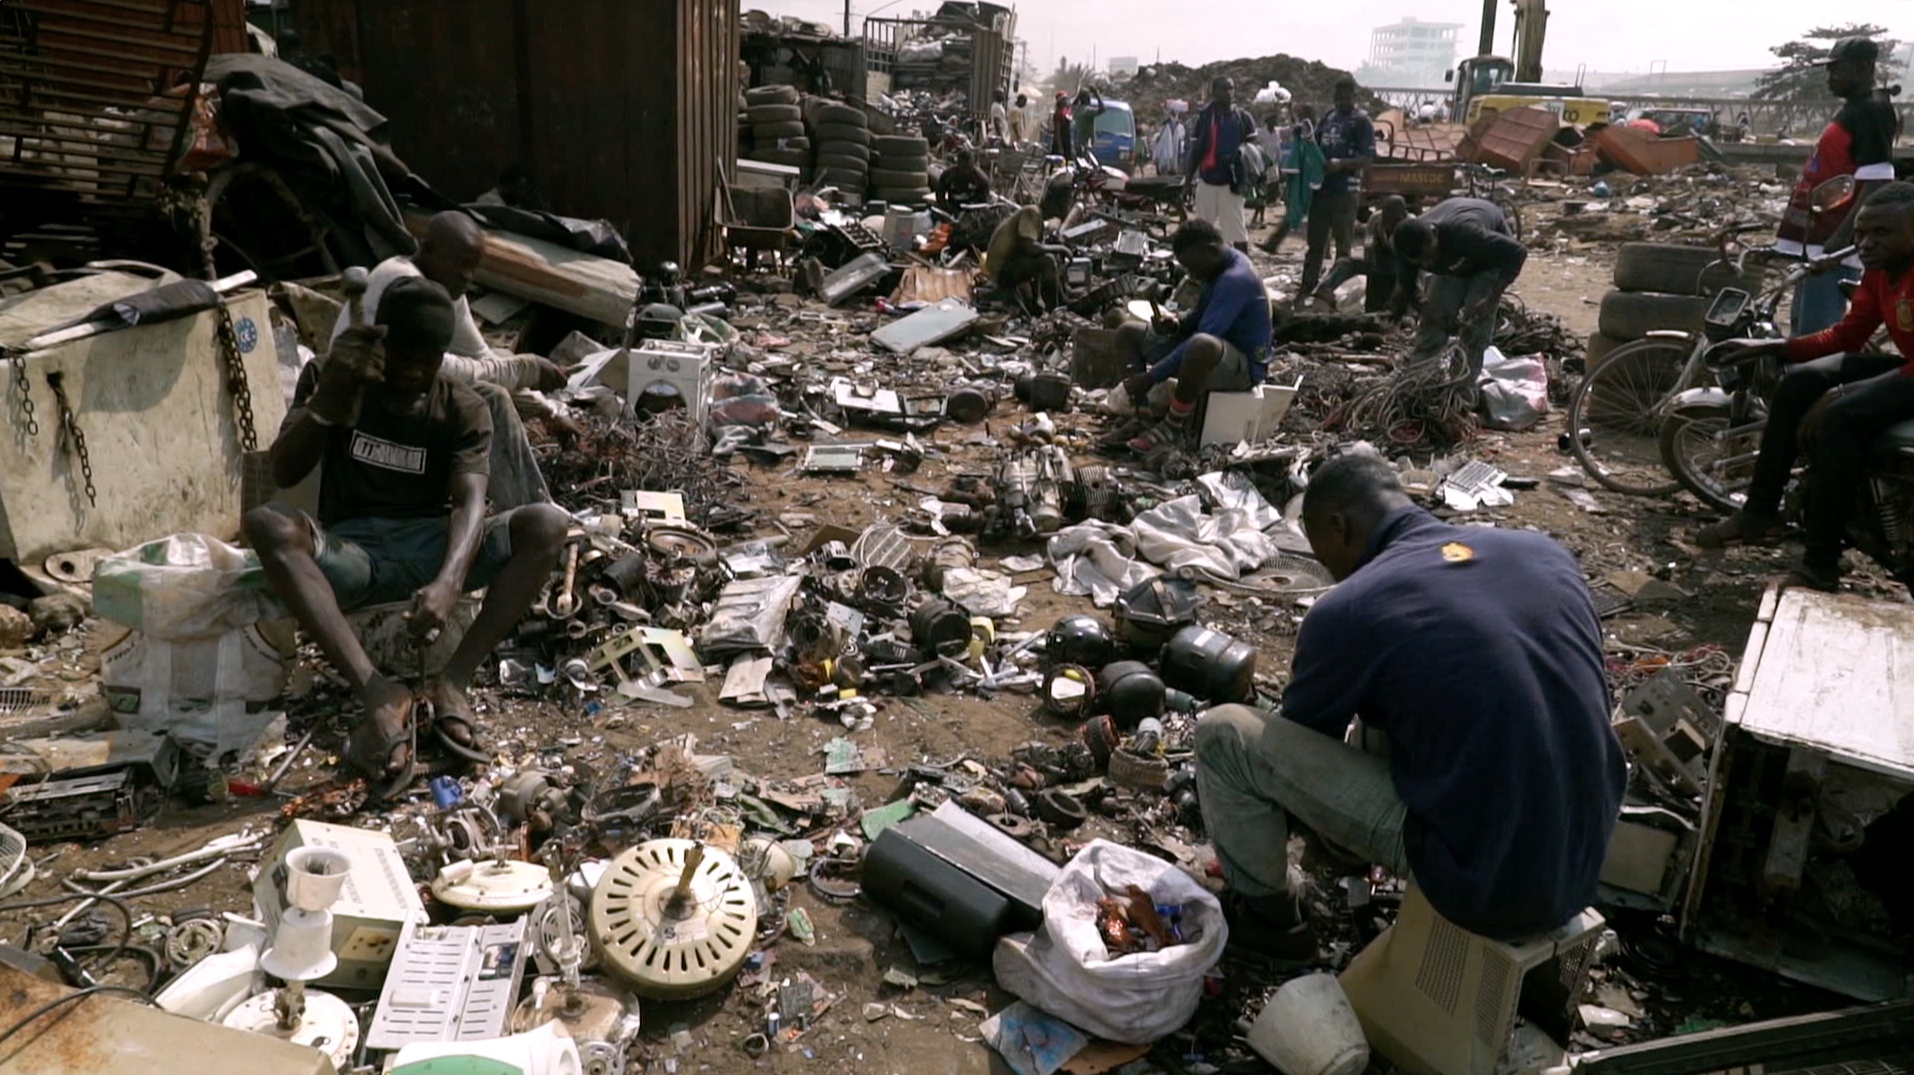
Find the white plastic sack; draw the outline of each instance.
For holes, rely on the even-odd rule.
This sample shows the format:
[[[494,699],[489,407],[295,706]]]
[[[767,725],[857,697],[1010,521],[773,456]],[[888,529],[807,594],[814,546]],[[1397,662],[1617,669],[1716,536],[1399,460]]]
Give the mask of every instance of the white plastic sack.
[[[256,554],[205,535],[190,533],[162,538],[101,559],[94,568],[93,601],[99,615],[157,639],[172,641],[213,638],[265,620],[285,617],[286,610],[270,592]]]
[[[167,731],[197,754],[216,757],[250,747],[279,714],[268,709],[283,696],[287,662],[294,648],[291,622],[248,626],[214,638],[164,641],[134,632],[101,653],[102,691],[122,728]]]
[[[1228,931],[1218,900],[1175,865],[1109,841],[1095,840],[1068,863],[1043,899],[1044,927],[1035,934],[1012,935],[999,941],[992,963],[999,985],[1027,1002],[1094,1035],[1117,1042],[1147,1044],[1175,1032],[1191,1019],[1202,996],[1204,975],[1222,958]],[[1147,892],[1157,904],[1183,906],[1182,927],[1188,943],[1159,951],[1111,958],[1096,925],[1097,900],[1105,894],[1104,884],[1119,891],[1133,883]]]
[[[1534,355],[1508,358],[1493,346],[1485,350],[1482,378],[1479,384],[1486,425],[1495,430],[1519,432],[1535,428],[1549,412],[1547,368],[1542,356]]]

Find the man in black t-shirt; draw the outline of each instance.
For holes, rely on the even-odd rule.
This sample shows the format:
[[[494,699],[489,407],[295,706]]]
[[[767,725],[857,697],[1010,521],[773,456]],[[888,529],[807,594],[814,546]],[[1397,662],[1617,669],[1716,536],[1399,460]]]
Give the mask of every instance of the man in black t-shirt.
[[[412,276],[391,283],[380,304],[376,324],[347,329],[322,368],[307,366],[271,454],[275,480],[290,489],[323,462],[318,520],[275,503],[247,512],[243,526],[273,589],[361,697],[368,713],[349,739],[347,759],[365,774],[376,798],[389,798],[410,784],[415,774],[414,692],[378,672],[344,619],[346,610],[409,599],[411,628],[423,641],[445,626],[461,594],[486,587],[486,600],[438,679],[422,686],[435,714],[431,730],[448,749],[472,761],[489,760],[477,745],[474,713],[465,692],[478,665],[526,612],[557,561],[570,519],[551,504],[532,504],[487,518],[486,497],[492,426],[488,410],[470,388],[438,375],[454,327],[453,302],[442,286]]]

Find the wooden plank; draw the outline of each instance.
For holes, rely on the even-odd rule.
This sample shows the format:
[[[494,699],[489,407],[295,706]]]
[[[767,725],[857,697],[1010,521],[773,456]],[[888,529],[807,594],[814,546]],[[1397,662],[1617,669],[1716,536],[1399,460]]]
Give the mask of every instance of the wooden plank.
[[[1741,727],[1767,741],[1826,752],[1833,760],[1904,778],[1914,778],[1914,723],[1906,719],[1914,710],[1914,607],[1792,588],[1781,595],[1751,680]]]

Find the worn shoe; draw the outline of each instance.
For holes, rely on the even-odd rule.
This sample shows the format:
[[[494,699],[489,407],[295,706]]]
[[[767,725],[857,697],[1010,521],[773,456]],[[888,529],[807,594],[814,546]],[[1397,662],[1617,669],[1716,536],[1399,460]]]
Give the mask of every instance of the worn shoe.
[[[1828,568],[1815,566],[1803,561],[1791,568],[1783,581],[1783,588],[1800,587],[1828,593],[1839,592],[1841,575],[1838,567]]]
[[[1771,546],[1777,544],[1786,536],[1787,528],[1776,520],[1763,518],[1739,511],[1696,531],[1696,544],[1705,549],[1719,549],[1737,545]]]
[[[1167,417],[1143,434],[1130,440],[1127,445],[1136,453],[1147,454],[1160,448],[1179,444],[1186,438],[1188,430],[1188,422],[1178,422]]]
[[[1225,893],[1223,900],[1224,915],[1230,929],[1228,945],[1231,950],[1283,964],[1300,966],[1315,962],[1318,957],[1316,934],[1299,900],[1292,896],[1248,897],[1233,890]]]

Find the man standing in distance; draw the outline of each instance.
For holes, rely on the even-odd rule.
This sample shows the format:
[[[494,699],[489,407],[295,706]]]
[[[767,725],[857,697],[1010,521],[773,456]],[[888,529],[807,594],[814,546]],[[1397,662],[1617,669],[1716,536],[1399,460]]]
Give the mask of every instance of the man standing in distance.
[[[1213,224],[1226,243],[1247,254],[1249,241],[1245,217],[1244,189],[1247,182],[1240,151],[1243,145],[1256,137],[1256,124],[1252,116],[1235,105],[1233,80],[1220,76],[1211,83],[1211,102],[1195,119],[1191,136],[1191,163],[1185,183],[1195,187],[1194,218]]]
[[[1846,103],[1819,137],[1814,154],[1804,168],[1776,235],[1775,249],[1778,253],[1815,259],[1851,245],[1856,211],[1866,200],[1868,187],[1895,179],[1892,155],[1896,118],[1893,108],[1874,95],[1879,44],[1867,38],[1848,38],[1835,43],[1826,61],[1828,88]],[[1842,319],[1847,303],[1840,284],[1860,278],[1860,260],[1851,257],[1838,266],[1805,278],[1797,287],[1792,312],[1792,336],[1806,335],[1829,328]],[[1842,207],[1818,214],[1809,213],[1809,195],[1817,185],[1840,175],[1853,175],[1857,183],[1856,196]]]
[[[1367,113],[1356,107],[1354,78],[1344,75],[1334,86],[1334,106],[1317,127],[1314,135],[1327,163],[1323,182],[1311,200],[1308,221],[1308,244],[1299,293],[1313,294],[1318,284],[1328,247],[1333,238],[1338,258],[1348,258],[1353,244],[1362,169],[1376,157],[1376,142],[1373,124]]]

